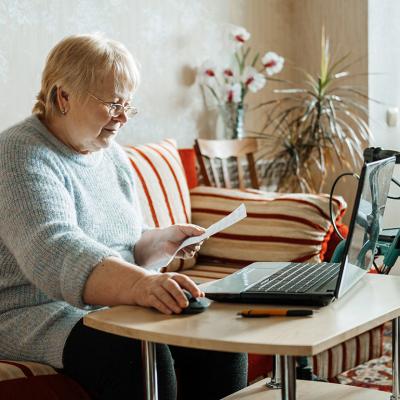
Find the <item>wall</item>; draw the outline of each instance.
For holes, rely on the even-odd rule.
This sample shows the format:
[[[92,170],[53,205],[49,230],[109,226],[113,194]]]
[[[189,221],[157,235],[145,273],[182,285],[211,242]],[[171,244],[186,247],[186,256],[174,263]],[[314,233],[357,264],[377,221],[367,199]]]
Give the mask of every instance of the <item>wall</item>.
[[[3,100],[0,104],[0,130],[29,114],[36,94],[39,90],[40,76],[46,55],[54,44],[67,34],[97,31],[103,31],[109,36],[123,42],[133,53],[141,65],[142,83],[134,100],[141,113],[124,128],[118,139],[122,143],[140,143],[165,137],[175,137],[180,147],[191,146],[195,137],[216,137],[216,111],[210,102],[204,107],[204,98],[196,80],[196,69],[208,57],[221,67],[229,61],[227,34],[234,24],[244,26],[253,35],[249,43],[254,51],[265,52],[272,49],[286,58],[286,67],[281,76],[291,79],[299,78],[292,66],[317,71],[320,58],[320,31],[323,24],[336,52],[342,54],[350,51],[355,58],[365,56],[356,67],[358,71],[368,71],[368,53],[367,0],[136,0],[71,0],[67,2],[59,0],[0,0],[0,92]],[[262,126],[264,116],[262,111],[246,113],[246,129],[256,131]],[[271,82],[260,93],[248,94],[249,108],[270,97],[274,86]],[[337,193],[344,194],[346,199],[351,199],[353,192],[346,189],[355,185],[346,181],[338,187]],[[339,168],[331,172],[325,190],[329,191],[332,179],[340,172]],[[357,82],[368,88],[368,80],[364,75]]]
[[[400,26],[398,22],[400,17],[400,2],[393,0],[387,0],[383,2],[378,0],[369,0],[369,69],[371,73],[369,77],[370,97],[380,102],[370,101],[370,123],[374,136],[371,145],[394,150],[400,151],[400,121],[396,127],[389,127],[386,123],[386,112],[388,108],[394,106],[400,108],[400,46],[398,45],[400,36]],[[384,222],[384,227],[400,227],[400,209],[398,200],[388,200]],[[392,183],[391,194],[400,197],[400,189]],[[400,180],[400,168],[396,165],[395,177]]]
[[[321,30],[324,25],[326,35],[330,41],[333,59],[337,60],[344,55],[349,54],[349,61],[359,60],[348,69],[353,73],[364,74],[347,80],[345,84],[358,85],[361,90],[368,94],[368,78],[366,74],[368,70],[368,0],[291,0],[291,35],[290,39],[292,44],[291,57],[293,64],[315,75],[319,72],[321,49]],[[349,204],[349,210],[345,217],[345,222],[349,222],[351,215],[351,209],[357,183],[354,178],[346,177],[339,182],[334,193],[343,196]],[[328,176],[323,190],[329,194],[334,179],[342,172],[354,169],[336,162],[333,169],[328,170]],[[301,78],[301,74],[293,71],[290,78],[296,81]],[[350,156],[343,155],[344,160]],[[360,163],[357,169],[362,168]]]
[[[0,131],[29,114],[39,87],[41,73],[45,58],[52,46],[68,34],[101,31],[115,39],[122,41],[132,52],[141,65],[142,83],[134,100],[141,113],[125,127],[118,140],[122,142],[139,143],[164,137],[176,137],[180,146],[191,146],[196,136],[213,137],[215,130],[215,112],[208,112],[204,107],[204,100],[196,80],[196,68],[208,57],[222,66],[228,61],[227,34],[233,25],[244,25],[253,35],[251,42],[255,49],[265,51],[268,46],[284,53],[285,47],[279,45],[282,23],[286,17],[285,8],[279,0],[130,0],[0,0],[0,91],[3,100],[0,105]]]
[[[142,66],[142,84],[135,99],[141,114],[127,128],[121,139],[140,141],[172,135],[187,146],[197,134],[208,138],[214,135],[215,121],[209,122],[213,115],[205,115],[203,98],[196,81],[196,68],[208,57],[222,67],[229,59],[227,35],[234,24],[244,26],[253,34],[250,43],[253,51],[265,52],[271,49],[286,57],[287,64],[306,67],[318,65],[321,19],[327,21],[327,32],[331,34],[334,42],[358,50],[363,44],[358,31],[352,32],[360,19],[357,6],[365,0],[353,0],[349,2],[342,0],[182,0],[73,0],[66,2],[59,0],[0,0],[0,89],[5,99],[19,106],[11,108],[3,102],[0,106],[0,130],[29,114],[35,93],[39,90],[40,76],[46,55],[55,43],[67,34],[97,31],[103,31],[109,36],[123,42],[133,53]],[[270,82],[265,89],[254,95],[249,93],[248,100],[253,105],[270,96],[273,86]],[[249,130],[260,125],[257,114],[251,114],[246,122]],[[291,78],[292,69],[286,68],[283,75]],[[348,12],[342,13],[345,6]]]
[[[388,0],[384,2],[377,0],[369,0],[369,69],[371,73],[369,77],[370,98],[378,101],[370,101],[370,123],[374,136],[371,144],[382,148],[400,151],[400,123],[393,128],[386,125],[386,112],[389,107],[400,107],[400,49],[398,45],[400,34],[400,27],[398,23],[400,16],[400,3],[395,0]],[[383,224],[384,228],[400,227],[400,212],[399,201],[389,199],[386,208]],[[400,196],[400,189],[392,183],[390,194],[396,196]],[[400,262],[398,258],[392,273],[400,275]],[[394,176],[400,180],[400,166],[396,165]]]

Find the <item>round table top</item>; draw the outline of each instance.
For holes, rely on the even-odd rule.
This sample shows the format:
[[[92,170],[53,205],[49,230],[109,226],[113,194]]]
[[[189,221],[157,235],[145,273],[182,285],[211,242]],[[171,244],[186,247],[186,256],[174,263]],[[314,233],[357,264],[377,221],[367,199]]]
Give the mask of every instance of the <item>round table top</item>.
[[[400,290],[400,277],[368,274],[342,298],[325,307],[316,309],[312,317],[288,317],[244,318],[236,314],[241,310],[251,308],[312,308],[310,307],[283,307],[277,306],[222,303],[212,302],[209,308],[203,313],[191,315],[165,315],[155,310],[136,306],[121,306],[104,309],[88,314],[84,319],[85,325],[114,334],[153,342],[197,348],[223,351],[246,352],[262,354],[315,355],[344,341],[375,327],[400,315],[400,304],[398,297]]]

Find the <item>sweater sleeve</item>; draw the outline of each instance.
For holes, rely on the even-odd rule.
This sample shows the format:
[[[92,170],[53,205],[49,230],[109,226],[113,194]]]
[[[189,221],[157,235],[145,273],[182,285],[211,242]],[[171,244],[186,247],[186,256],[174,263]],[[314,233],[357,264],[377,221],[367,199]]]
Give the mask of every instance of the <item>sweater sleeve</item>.
[[[52,299],[63,300],[78,308],[87,308],[82,299],[82,294],[87,278],[95,266],[108,256],[120,256],[117,252],[89,237],[79,228],[72,192],[68,186],[60,164],[47,148],[36,146],[19,146],[12,142],[3,140],[0,145],[0,234],[6,246],[13,255],[26,279],[37,287]]]

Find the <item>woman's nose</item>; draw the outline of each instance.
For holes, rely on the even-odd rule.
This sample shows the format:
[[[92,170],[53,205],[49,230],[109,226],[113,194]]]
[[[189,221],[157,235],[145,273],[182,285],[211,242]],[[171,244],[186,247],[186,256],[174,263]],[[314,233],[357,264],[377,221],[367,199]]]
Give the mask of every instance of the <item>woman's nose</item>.
[[[126,115],[125,110],[124,110],[117,116],[113,117],[113,119],[118,121],[123,124],[127,122],[128,118]]]

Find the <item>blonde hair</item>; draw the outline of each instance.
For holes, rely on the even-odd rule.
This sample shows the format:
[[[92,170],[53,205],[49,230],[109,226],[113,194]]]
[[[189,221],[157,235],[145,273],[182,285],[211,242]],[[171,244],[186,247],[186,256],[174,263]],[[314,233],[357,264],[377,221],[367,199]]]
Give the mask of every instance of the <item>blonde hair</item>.
[[[106,38],[100,33],[91,34],[73,35],[65,38],[52,49],[47,58],[45,67],[42,74],[41,89],[36,99],[32,112],[42,117],[52,116],[61,112],[57,102],[57,86],[63,86],[81,99],[89,97],[87,92],[94,91],[100,82],[112,72],[114,76],[115,94],[122,98],[128,98],[137,87],[140,80],[138,68],[131,54],[124,45],[116,41]]]

